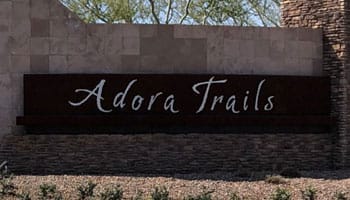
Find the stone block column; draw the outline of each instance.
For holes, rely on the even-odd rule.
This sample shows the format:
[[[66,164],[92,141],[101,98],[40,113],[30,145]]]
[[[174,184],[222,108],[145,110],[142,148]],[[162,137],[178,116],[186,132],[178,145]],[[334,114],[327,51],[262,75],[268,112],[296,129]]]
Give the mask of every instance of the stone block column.
[[[336,167],[350,167],[350,120],[349,99],[350,89],[349,85],[350,77],[350,63],[349,56],[350,52],[349,48],[350,26],[350,2],[343,0],[317,0],[313,1],[307,0],[281,0],[282,19],[281,24],[285,27],[301,27],[322,28],[323,32],[323,64],[325,73],[331,77],[331,88],[332,114],[336,119],[337,123],[333,130],[335,147],[334,152],[334,163]]]

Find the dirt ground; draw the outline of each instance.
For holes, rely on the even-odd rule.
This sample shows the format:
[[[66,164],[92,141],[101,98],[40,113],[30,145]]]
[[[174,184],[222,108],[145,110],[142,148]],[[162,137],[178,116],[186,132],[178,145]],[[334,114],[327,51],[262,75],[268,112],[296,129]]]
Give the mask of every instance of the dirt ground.
[[[15,176],[13,181],[18,188],[18,192],[29,192],[33,200],[36,199],[39,192],[39,186],[44,183],[51,184],[55,184],[66,200],[77,199],[77,187],[90,181],[94,182],[98,185],[93,192],[97,195],[103,190],[114,185],[120,185],[124,192],[124,199],[132,199],[138,192],[142,192],[144,199],[149,199],[152,191],[158,186],[165,186],[169,191],[171,199],[182,199],[189,195],[196,195],[202,192],[212,191],[212,199],[228,199],[233,192],[246,199],[256,200],[265,199],[270,199],[272,194],[278,187],[287,189],[292,195],[292,199],[302,199],[300,192],[310,186],[316,189],[317,199],[324,200],[335,199],[335,192],[350,192],[350,171],[326,171],[322,172],[302,172],[302,178],[285,178],[286,183],[280,184],[275,184],[267,183],[264,178],[267,173],[253,174],[243,178],[239,178],[235,175],[230,173],[223,173],[195,175],[166,175],[162,176],[158,175],[128,175],[106,176],[69,176],[65,175],[55,176]],[[350,193],[346,195],[350,198]]]

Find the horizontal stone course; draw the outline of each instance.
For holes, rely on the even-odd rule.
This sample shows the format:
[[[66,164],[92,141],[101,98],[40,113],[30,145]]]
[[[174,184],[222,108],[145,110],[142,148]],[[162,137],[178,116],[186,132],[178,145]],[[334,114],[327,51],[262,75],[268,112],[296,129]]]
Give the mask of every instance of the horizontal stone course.
[[[12,135],[4,137],[1,147],[3,153],[0,157],[9,160],[10,166],[16,173],[25,174],[102,174],[135,173],[202,173],[216,171],[259,170],[279,170],[283,168],[293,166],[300,169],[331,169],[331,161],[332,138],[327,134],[310,134],[306,133],[302,135],[286,134],[211,134],[160,134],[110,135]]]

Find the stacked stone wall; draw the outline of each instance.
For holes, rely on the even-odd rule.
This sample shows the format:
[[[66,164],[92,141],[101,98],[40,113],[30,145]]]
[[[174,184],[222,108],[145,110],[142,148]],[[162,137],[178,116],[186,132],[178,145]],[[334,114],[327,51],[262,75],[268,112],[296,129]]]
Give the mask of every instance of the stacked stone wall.
[[[349,30],[350,24],[350,18],[349,1],[339,0],[318,0],[314,1],[302,0],[287,0],[281,2],[282,18],[281,24],[285,27],[301,27],[322,28],[323,34],[323,63],[324,71],[331,77],[332,85],[332,113],[337,119],[337,125],[333,131],[334,139],[336,146],[336,151],[335,159],[338,166],[343,167],[350,165],[350,131],[350,126],[349,121],[350,117],[349,113],[349,99],[348,95],[350,94],[349,80],[349,57],[350,50],[349,48],[350,34]]]

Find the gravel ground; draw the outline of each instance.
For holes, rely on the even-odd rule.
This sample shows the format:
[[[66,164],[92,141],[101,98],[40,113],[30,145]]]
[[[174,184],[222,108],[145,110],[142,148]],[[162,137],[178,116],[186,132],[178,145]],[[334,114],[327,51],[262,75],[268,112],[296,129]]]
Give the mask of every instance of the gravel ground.
[[[157,186],[164,186],[169,189],[171,199],[181,199],[188,195],[195,195],[205,191],[214,191],[212,194],[213,199],[229,199],[231,192],[236,192],[241,196],[251,200],[269,199],[274,190],[278,187],[288,189],[292,194],[292,199],[301,199],[301,191],[310,186],[314,187],[317,191],[317,199],[324,200],[334,199],[335,191],[349,192],[350,188],[350,171],[328,171],[326,172],[302,172],[303,178],[286,179],[286,184],[274,184],[266,183],[263,178],[266,173],[257,174],[253,174],[249,177],[243,178],[233,178],[234,174],[225,173],[198,175],[174,175],[170,176],[148,175],[129,175],[107,176],[68,176],[64,175],[56,176],[16,176],[13,181],[18,188],[19,192],[28,191],[35,200],[39,191],[39,186],[44,183],[56,184],[58,190],[62,192],[64,199],[72,200],[77,199],[77,187],[82,184],[86,183],[90,180],[98,184],[95,190],[96,195],[105,188],[109,186],[119,184],[123,189],[125,199],[130,199],[139,191],[143,192],[144,199],[149,199],[151,190]]]

